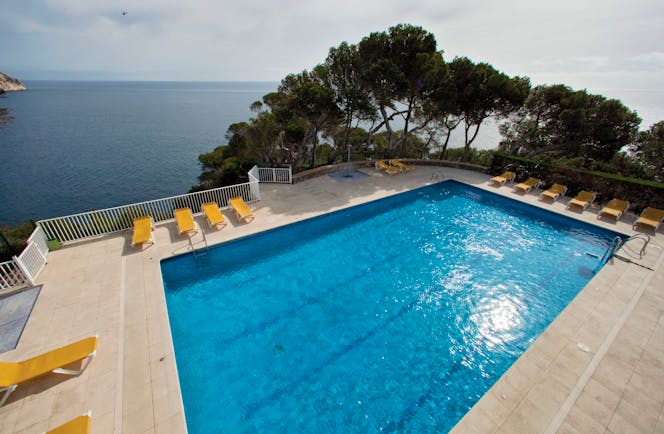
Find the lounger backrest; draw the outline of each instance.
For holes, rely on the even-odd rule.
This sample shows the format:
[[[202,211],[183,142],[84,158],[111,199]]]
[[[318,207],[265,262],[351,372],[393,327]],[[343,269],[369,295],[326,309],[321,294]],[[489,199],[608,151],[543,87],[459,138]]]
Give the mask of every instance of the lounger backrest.
[[[254,214],[241,197],[230,198],[229,202],[235,211],[242,217],[252,216]]]
[[[208,213],[214,213],[218,208],[217,204],[214,202],[207,202],[202,204],[202,208],[203,212]]]
[[[16,383],[14,380],[17,376],[18,371],[20,367],[19,363],[11,362],[0,362],[0,388],[10,386]]]
[[[90,415],[83,415],[69,421],[61,425],[46,433],[47,434],[85,434],[90,433],[91,429],[91,419]]]
[[[224,218],[216,202],[208,202],[201,205],[203,211],[210,221],[217,222],[223,222]]]
[[[641,216],[651,220],[658,221],[660,221],[664,219],[664,210],[661,210],[656,208],[648,207],[643,212]]]
[[[150,224],[151,222],[151,217],[147,216],[141,216],[143,217],[138,217],[133,219],[133,223],[135,226],[145,224]]]
[[[567,188],[565,185],[558,184],[554,184],[549,190],[550,190],[556,193],[563,194],[566,192]]]
[[[629,202],[627,201],[622,200],[618,199],[613,199],[607,204],[607,208],[615,209],[616,210],[623,211],[629,208]]]
[[[174,211],[175,216],[177,224],[181,232],[186,232],[195,230],[194,224],[193,217],[189,208],[179,208]]]
[[[151,238],[152,222],[151,217],[140,217],[133,220],[134,228],[132,239],[132,244],[140,244],[146,242]]]
[[[19,362],[15,374],[17,377],[13,379],[14,383],[19,383],[46,373],[69,364],[78,360],[82,360],[96,350],[97,346],[97,337],[89,337],[76,342],[39,355],[30,359]]]
[[[587,191],[582,191],[577,195],[576,199],[580,201],[587,202],[592,202],[595,198],[595,193]]]

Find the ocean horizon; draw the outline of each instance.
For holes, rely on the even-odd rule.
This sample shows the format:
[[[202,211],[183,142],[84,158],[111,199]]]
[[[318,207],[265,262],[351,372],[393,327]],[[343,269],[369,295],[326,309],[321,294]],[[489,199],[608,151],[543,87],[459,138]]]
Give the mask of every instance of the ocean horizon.
[[[250,104],[261,99],[264,94],[277,90],[279,82],[202,81],[106,81],[84,80],[25,80],[28,91],[10,92],[0,96],[0,107],[8,108],[13,120],[0,127],[0,149],[4,155],[0,162],[0,187],[3,192],[0,223],[15,225],[24,221],[43,219],[183,194],[196,184],[201,171],[198,156],[228,142],[225,137],[228,127],[233,123],[245,121],[256,114],[250,111]],[[622,101],[630,108],[646,113],[644,120],[664,113],[658,95],[642,94],[622,89]],[[482,126],[473,147],[480,149],[493,149],[499,144],[500,136],[494,122]],[[452,137],[450,147],[463,147],[463,131],[459,128]],[[631,96],[634,100],[631,105],[625,100]],[[618,97],[606,92],[609,99]]]

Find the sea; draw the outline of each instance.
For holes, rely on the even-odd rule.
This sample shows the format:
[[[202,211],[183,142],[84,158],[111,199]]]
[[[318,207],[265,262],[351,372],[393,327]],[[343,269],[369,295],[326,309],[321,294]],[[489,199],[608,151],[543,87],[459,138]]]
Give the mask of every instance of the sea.
[[[250,111],[250,105],[278,87],[278,82],[164,82],[26,81],[27,91],[6,93],[0,97],[0,107],[8,108],[12,120],[0,126],[0,223],[14,225],[27,220],[37,220],[183,194],[196,184],[201,171],[198,156],[226,143],[226,131],[232,123],[246,121],[256,114]],[[639,112],[664,117],[661,98],[653,95],[622,91],[623,102],[631,98]],[[496,124],[489,122],[481,128],[474,145],[477,149],[492,149],[498,145],[500,138]],[[463,147],[463,132],[458,130],[451,140],[451,147]]]
[[[201,171],[198,156],[226,143],[226,132],[230,124],[248,120],[253,114],[249,106],[264,95],[277,89],[277,82],[227,82],[223,83],[185,82],[26,81],[27,91],[7,93],[0,97],[0,107],[7,107],[13,119],[0,127],[0,221],[11,226],[30,219],[37,220],[183,194],[196,184]]]

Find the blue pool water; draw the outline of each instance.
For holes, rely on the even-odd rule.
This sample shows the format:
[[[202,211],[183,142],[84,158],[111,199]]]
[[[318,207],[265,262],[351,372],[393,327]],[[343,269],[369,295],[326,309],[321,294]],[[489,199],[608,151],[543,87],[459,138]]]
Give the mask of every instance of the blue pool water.
[[[450,430],[588,282],[599,260],[585,252],[601,256],[615,234],[462,184],[448,181],[221,245],[202,256],[185,255],[162,261],[162,273],[189,433],[228,432],[442,432]]]

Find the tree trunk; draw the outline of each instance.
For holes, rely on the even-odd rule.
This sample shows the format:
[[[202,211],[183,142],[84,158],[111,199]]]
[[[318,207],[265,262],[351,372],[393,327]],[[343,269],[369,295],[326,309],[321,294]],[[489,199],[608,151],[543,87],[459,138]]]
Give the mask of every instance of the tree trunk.
[[[450,124],[449,119],[447,119],[442,123],[444,123],[446,130],[447,128],[447,133],[445,141],[442,149],[439,155],[439,159],[444,159],[447,149],[449,141],[451,137],[452,131],[456,129],[460,124],[462,119],[458,119],[456,123],[452,122],[453,125]]]
[[[352,113],[349,113],[349,114],[346,119],[344,136],[342,144],[342,161],[343,163],[344,159],[348,153],[348,141],[352,124]]]
[[[382,114],[384,121],[384,125],[387,131],[387,137],[388,141],[387,145],[387,149],[386,151],[388,155],[384,157],[391,157],[393,150],[394,146],[393,139],[393,131],[389,121],[392,117],[388,117],[385,108],[382,104],[380,107],[381,116]]]
[[[318,139],[318,130],[316,124],[314,124],[313,129],[313,135],[311,139],[312,146],[311,155],[311,165],[310,163],[311,168],[314,168],[316,164],[316,151]]]
[[[407,141],[409,133],[409,125],[412,112],[413,103],[413,99],[410,99],[408,105],[408,107],[404,121],[404,126],[402,136],[400,140],[400,157],[406,157]]]
[[[446,138],[440,153],[439,156],[439,160],[443,160],[445,156],[450,138],[452,133],[453,129],[448,129],[447,132]]]
[[[463,161],[468,161],[470,146],[476,138],[478,134],[479,129],[483,121],[487,117],[483,117],[476,125],[475,130],[470,139],[469,139],[468,135],[469,131],[473,125],[468,123],[467,121],[464,121],[465,135],[464,152],[463,157]]]

